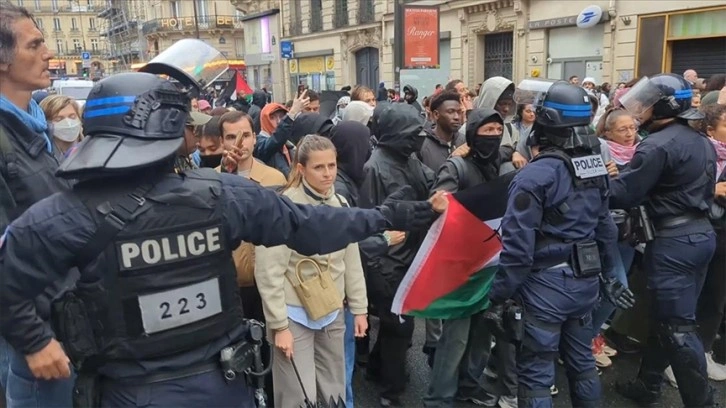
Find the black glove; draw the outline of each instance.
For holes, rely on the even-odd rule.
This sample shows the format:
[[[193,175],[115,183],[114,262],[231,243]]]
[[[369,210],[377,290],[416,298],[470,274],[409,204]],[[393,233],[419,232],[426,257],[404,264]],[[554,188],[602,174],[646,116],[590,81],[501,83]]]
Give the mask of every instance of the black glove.
[[[401,231],[407,231],[418,230],[428,228],[433,221],[438,215],[433,209],[431,205],[428,201],[408,201],[415,199],[415,190],[410,186],[404,186],[388,196],[384,202],[378,208],[388,222],[390,229]]]
[[[606,278],[600,275],[601,289],[607,300],[620,309],[628,309],[634,306],[635,302],[634,294],[616,278]]]
[[[504,324],[504,311],[505,305],[492,303],[488,309],[483,313],[482,318],[484,322],[490,329],[492,333],[495,337],[500,338],[505,335]]]

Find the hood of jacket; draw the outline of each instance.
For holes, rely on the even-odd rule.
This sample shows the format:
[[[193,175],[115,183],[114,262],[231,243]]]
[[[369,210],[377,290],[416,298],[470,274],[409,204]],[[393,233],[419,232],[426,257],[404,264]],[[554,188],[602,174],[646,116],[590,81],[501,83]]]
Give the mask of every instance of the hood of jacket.
[[[340,121],[333,129],[331,133],[331,140],[337,151],[337,161],[339,169],[347,175],[359,186],[363,183],[364,177],[363,167],[370,154],[370,131],[367,126],[355,121]]]
[[[493,109],[473,109],[471,112],[467,120],[465,135],[467,146],[473,147],[477,134],[478,128],[487,123],[497,121],[503,123],[501,116],[498,112]]]
[[[289,112],[288,110],[284,105],[277,103],[269,103],[264,106],[261,111],[260,116],[260,124],[261,130],[271,136],[275,132],[276,126],[271,119],[271,115],[279,111]]]
[[[294,120],[291,131],[290,141],[292,141],[296,146],[302,138],[307,135],[312,134],[328,137],[334,125],[331,119],[325,117],[317,113],[302,113]]]
[[[418,94],[418,89],[411,85],[407,85],[403,87],[404,99],[405,101],[405,95],[407,92],[413,94],[414,98],[410,101],[406,100],[406,102],[412,103],[412,102],[416,101],[419,95]]]
[[[475,108],[484,109],[494,109],[498,100],[505,91],[511,91],[513,94],[515,86],[512,81],[504,77],[497,76],[488,79],[482,84],[479,95],[475,102]]]
[[[476,166],[487,181],[496,177],[499,171],[500,159],[499,147],[502,139],[502,134],[498,137],[477,137],[477,129],[486,123],[497,122],[503,125],[503,120],[500,114],[493,109],[475,109],[470,114],[467,122],[466,131],[466,143],[471,149],[470,154],[468,156]]]
[[[267,95],[265,91],[261,90],[257,90],[253,92],[252,99],[252,104],[258,106],[259,108],[263,108],[267,103]]]
[[[365,102],[361,101],[351,101],[343,112],[343,116],[342,117],[343,121],[355,121],[360,123],[364,125],[367,125],[373,115],[374,109],[369,105]]]
[[[385,147],[398,154],[407,157],[419,150],[425,136],[422,132],[425,120],[419,113],[417,109],[408,104],[396,103],[388,104],[379,111],[380,115],[377,119],[377,128],[379,133],[377,136],[377,147]]]

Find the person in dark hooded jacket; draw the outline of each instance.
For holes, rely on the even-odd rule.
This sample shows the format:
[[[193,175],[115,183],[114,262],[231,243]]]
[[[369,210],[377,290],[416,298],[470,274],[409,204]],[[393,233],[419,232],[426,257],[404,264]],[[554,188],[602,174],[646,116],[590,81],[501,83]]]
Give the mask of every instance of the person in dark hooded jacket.
[[[388,101],[388,93],[384,82],[380,82],[377,91],[377,95],[376,100],[379,102],[384,102]]]
[[[335,193],[343,196],[350,207],[357,207],[359,200],[359,191],[364,179],[364,165],[370,154],[370,131],[368,127],[356,121],[340,121],[331,132],[331,140],[337,150],[337,174],[335,184]],[[353,314],[346,308],[345,358],[346,362],[346,406],[352,407],[354,403],[352,385],[352,378],[357,351],[359,358],[367,358],[369,347],[368,336],[360,338],[354,338]],[[403,232],[393,231],[387,231],[381,234],[374,235],[358,243],[362,259],[365,267],[367,260],[383,255],[389,247],[400,243],[405,235]]]
[[[331,132],[334,127],[333,121],[329,118],[317,113],[301,113],[295,120],[293,123],[291,132],[290,141],[296,145],[303,137],[309,134],[314,134],[326,137],[330,137]]]
[[[260,131],[261,127],[260,116],[262,108],[267,104],[267,93],[263,90],[255,90],[252,96],[252,102],[249,109],[247,113],[253,120],[253,130],[257,135]]]
[[[493,372],[501,366],[513,367],[514,355],[497,350],[495,358],[488,359],[491,336],[490,331],[481,324],[480,315],[444,321],[442,333],[437,345],[432,374],[432,378],[441,380],[431,381],[423,402],[425,407],[451,406],[455,397],[463,400],[487,402],[487,406],[495,406],[500,398],[511,404],[502,406],[516,406],[516,375],[509,370],[503,370],[507,375],[499,382],[490,382],[488,377],[480,378],[484,370],[484,363],[488,360],[495,360],[488,371]],[[502,137],[504,122],[500,114],[493,109],[475,109],[470,113],[465,131],[466,142],[470,149],[466,157],[450,157],[439,170],[432,191],[445,191],[452,193],[470,188],[498,177],[500,163],[499,150]],[[500,349],[513,351],[512,345],[501,340],[497,344]],[[502,357],[511,357],[510,361],[499,362]]]
[[[403,243],[389,248],[385,254],[368,262],[367,266],[370,301],[377,311],[380,322],[379,333],[368,362],[368,376],[373,379],[381,379],[384,388],[381,397],[381,406],[387,406],[398,403],[406,384],[406,353],[413,334],[414,324],[412,317],[393,315],[390,310],[395,293],[419,248],[425,233],[412,233],[407,235]],[[392,103],[376,109],[377,146],[363,168],[365,176],[361,190],[360,207],[371,208],[381,204],[387,195],[401,187],[408,185],[412,187],[418,199],[427,199],[433,180],[433,172],[417,159],[413,153],[419,151],[424,138],[422,131],[425,120],[415,108],[406,104]]]
[[[403,101],[416,108],[419,114],[423,114],[424,110],[420,104],[417,100],[418,96],[418,90],[411,85],[405,85],[404,88],[404,97]]]

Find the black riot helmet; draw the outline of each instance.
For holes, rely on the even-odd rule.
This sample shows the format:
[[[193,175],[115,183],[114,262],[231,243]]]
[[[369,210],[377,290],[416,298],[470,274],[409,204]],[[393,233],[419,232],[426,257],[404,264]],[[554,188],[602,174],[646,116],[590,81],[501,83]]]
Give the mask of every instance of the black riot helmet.
[[[66,178],[90,178],[127,172],[157,164],[174,156],[184,141],[184,129],[191,103],[188,93],[181,91],[171,82],[153,74],[133,72],[113,75],[96,83],[89,94],[83,111],[84,140],[60,166],[57,175]]]
[[[691,120],[703,119],[703,113],[691,107],[691,101],[693,94],[691,86],[683,77],[673,74],[659,74],[650,78],[644,77],[640,80],[620,98],[620,102],[627,111],[637,117],[641,117],[649,108],[653,108],[652,115],[648,121],[663,119],[676,118]]]
[[[536,119],[533,128],[533,139],[537,144],[554,146],[568,150],[578,149],[591,150],[593,145],[592,138],[593,132],[588,131],[592,116],[592,106],[587,93],[583,88],[561,81],[554,82],[545,80],[533,79],[524,79],[515,90],[514,97],[515,102],[519,104],[532,104],[536,110]]]

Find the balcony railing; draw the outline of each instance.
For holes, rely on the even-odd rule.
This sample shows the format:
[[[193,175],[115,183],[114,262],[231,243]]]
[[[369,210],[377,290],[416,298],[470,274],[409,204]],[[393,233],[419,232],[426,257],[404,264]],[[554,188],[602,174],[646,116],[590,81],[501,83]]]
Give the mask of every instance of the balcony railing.
[[[242,20],[238,17],[230,15],[203,15],[195,17],[191,16],[164,18],[157,19],[145,22],[142,27],[142,31],[144,35],[149,35],[158,32],[194,31],[198,25],[200,30],[221,29],[242,29],[243,25]]]

